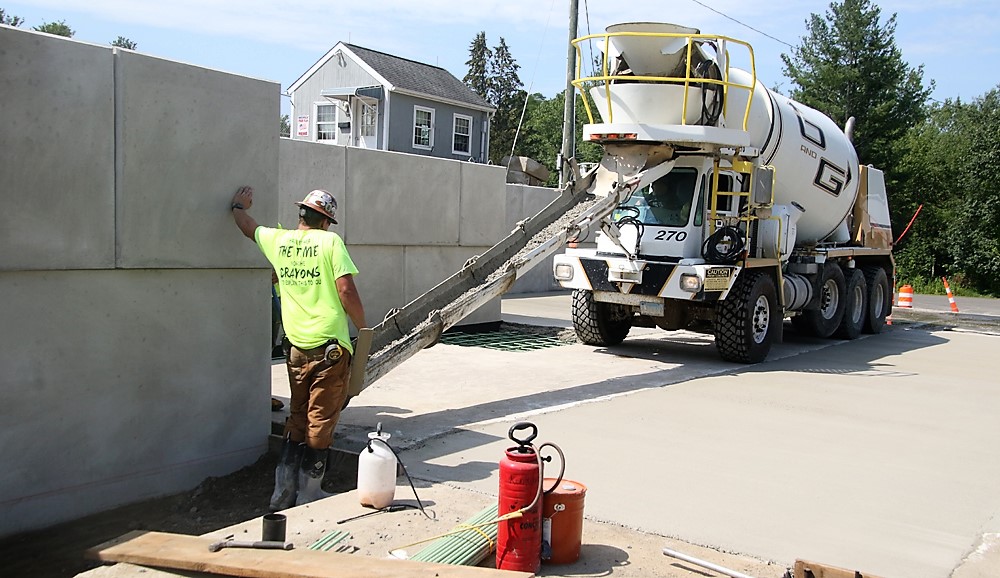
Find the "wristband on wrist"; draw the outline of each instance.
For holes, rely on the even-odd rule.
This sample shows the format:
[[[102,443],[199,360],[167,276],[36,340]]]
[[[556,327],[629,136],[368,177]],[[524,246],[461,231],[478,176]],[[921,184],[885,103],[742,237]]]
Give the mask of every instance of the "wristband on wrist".
[[[246,210],[246,209],[243,204],[237,202],[233,202],[231,206],[231,210],[235,210],[238,209],[242,210]]]

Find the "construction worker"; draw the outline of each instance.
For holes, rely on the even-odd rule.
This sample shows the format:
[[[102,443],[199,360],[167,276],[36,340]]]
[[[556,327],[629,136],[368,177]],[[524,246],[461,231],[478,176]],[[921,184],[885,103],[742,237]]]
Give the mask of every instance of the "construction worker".
[[[321,487],[335,428],[346,397],[353,346],[350,339],[348,319],[359,329],[366,327],[364,309],[353,279],[357,271],[340,236],[327,230],[336,220],[337,202],[328,191],[312,190],[299,204],[299,221],[296,229],[279,229],[260,226],[248,213],[253,201],[253,188],[244,185],[235,194],[230,205],[236,225],[245,236],[255,241],[276,272],[280,286],[282,321],[286,335],[285,350],[291,397],[284,435],[285,439],[275,475],[275,487],[269,507],[274,511],[307,503],[326,496]]]

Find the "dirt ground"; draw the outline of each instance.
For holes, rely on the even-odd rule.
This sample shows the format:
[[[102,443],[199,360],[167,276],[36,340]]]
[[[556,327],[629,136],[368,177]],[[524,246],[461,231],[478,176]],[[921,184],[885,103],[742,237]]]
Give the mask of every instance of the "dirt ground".
[[[277,459],[275,455],[264,455],[255,463],[227,476],[207,479],[193,490],[171,496],[149,500],[93,515],[38,531],[17,535],[0,541],[0,559],[4,560],[4,575],[40,578],[70,577],[101,564],[83,559],[84,550],[133,530],[144,529],[198,535],[266,514],[273,483],[273,474]]]

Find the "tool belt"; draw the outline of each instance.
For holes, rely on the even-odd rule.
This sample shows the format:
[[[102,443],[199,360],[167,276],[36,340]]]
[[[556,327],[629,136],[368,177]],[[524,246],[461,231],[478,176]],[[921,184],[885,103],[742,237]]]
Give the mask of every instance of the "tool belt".
[[[282,341],[283,348],[286,358],[290,355],[291,348],[293,347],[309,357],[322,351],[323,358],[332,365],[337,363],[343,356],[346,350],[337,339],[332,339],[324,344],[312,349],[303,349],[294,345],[285,336]]]

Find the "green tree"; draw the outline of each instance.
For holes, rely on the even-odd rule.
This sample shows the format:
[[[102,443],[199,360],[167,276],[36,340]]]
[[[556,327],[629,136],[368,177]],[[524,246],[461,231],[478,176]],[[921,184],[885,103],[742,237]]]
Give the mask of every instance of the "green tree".
[[[33,30],[37,31],[70,38],[74,37],[75,31],[71,28],[63,20],[56,22],[47,22],[37,26],[33,27]]]
[[[489,100],[489,77],[490,63],[492,59],[492,51],[488,48],[485,33],[481,31],[477,35],[470,46],[469,52],[470,57],[466,64],[469,69],[462,81],[472,90],[485,99]]]
[[[284,137],[290,137],[290,118],[288,114],[284,114],[280,116],[280,123],[279,136]]]
[[[520,67],[510,53],[503,36],[499,43],[493,50],[493,56],[489,63],[488,92],[487,100],[496,108],[491,126],[490,149],[490,157],[493,162],[499,162],[504,157],[511,154],[521,117],[524,100],[527,96],[517,72]]]
[[[899,143],[900,158],[896,168],[899,181],[907,184],[890,190],[890,205],[896,221],[893,232],[900,241],[894,249],[899,283],[925,285],[939,276],[954,274],[949,253],[947,234],[954,216],[956,175],[959,170],[961,150],[965,148],[961,137],[954,128],[962,109],[961,103],[949,103],[930,109],[926,121],[914,127]],[[904,229],[919,208],[919,214],[908,231]]]
[[[127,38],[122,36],[118,36],[115,40],[110,43],[111,46],[122,48],[130,50],[137,50],[138,46],[137,43]]]
[[[957,167],[953,182],[944,189],[954,213],[954,218],[948,223],[947,238],[954,271],[962,276],[961,283],[982,292],[1000,296],[1000,185],[990,169],[1000,164],[1000,86],[971,103],[960,107],[949,130],[959,134],[945,141],[954,143],[953,162]]]
[[[526,115],[517,148],[517,153],[532,158],[545,165],[551,171],[547,185],[555,187],[558,183],[558,173],[556,165],[557,156],[561,150],[564,107],[564,91],[549,99],[545,99],[541,94],[535,93],[529,97]],[[574,131],[576,142],[576,161],[581,162],[599,162],[603,154],[602,148],[597,144],[582,140],[582,129],[587,120],[582,96],[577,92],[576,99],[576,126]]]
[[[10,15],[6,14],[4,10],[0,7],[0,24],[16,27],[21,26],[24,22],[23,18],[18,16]]]
[[[935,84],[923,87],[923,67],[912,68],[903,60],[894,38],[896,19],[895,13],[882,24],[880,9],[869,0],[845,0],[831,3],[823,18],[814,13],[806,23],[808,33],[790,55],[782,54],[785,75],[793,82],[792,98],[828,114],[842,126],[853,116],[857,122],[854,143],[862,164],[872,164],[886,171],[888,183],[895,182],[896,145],[909,129],[922,121],[925,114],[925,104]]]

